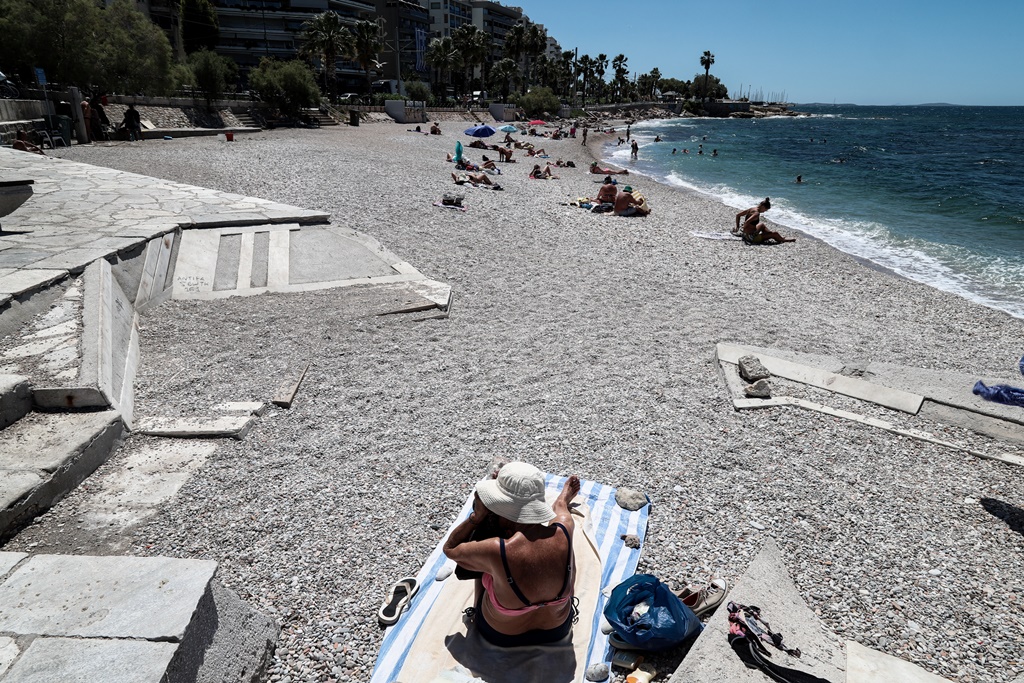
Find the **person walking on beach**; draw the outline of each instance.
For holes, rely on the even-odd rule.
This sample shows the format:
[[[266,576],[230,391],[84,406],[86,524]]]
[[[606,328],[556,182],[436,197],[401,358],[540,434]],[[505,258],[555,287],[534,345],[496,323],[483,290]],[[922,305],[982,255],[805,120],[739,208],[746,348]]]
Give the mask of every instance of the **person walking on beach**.
[[[634,139],[631,144],[631,157],[634,159],[638,159],[638,153],[639,147],[637,142]]]
[[[744,241],[751,244],[796,242],[795,238],[785,238],[776,232],[769,230],[767,226],[761,219],[762,214],[771,208],[770,198],[766,198],[756,206],[736,214],[736,225],[732,233],[742,235]],[[740,224],[741,218],[745,219],[741,228]]]
[[[582,134],[582,146],[586,146],[587,142],[588,128],[584,126]]]

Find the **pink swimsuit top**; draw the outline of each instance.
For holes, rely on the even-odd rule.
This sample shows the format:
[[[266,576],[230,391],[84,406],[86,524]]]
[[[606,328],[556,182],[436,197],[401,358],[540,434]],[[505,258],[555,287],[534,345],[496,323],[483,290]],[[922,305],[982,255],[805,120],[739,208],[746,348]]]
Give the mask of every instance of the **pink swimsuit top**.
[[[573,597],[571,589],[568,595],[563,595],[568,587],[572,569],[572,542],[567,530],[562,524],[555,522],[555,526],[562,530],[569,544],[568,555],[566,565],[566,573],[562,587],[557,598],[553,600],[539,603],[531,603],[524,595],[512,577],[507,560],[504,537],[499,539],[501,556],[508,583],[516,596],[526,606],[513,609],[507,608],[501,605],[493,591],[494,579],[490,574],[484,573],[481,579],[482,585],[489,596],[492,605],[498,613],[507,616],[515,616],[534,611],[543,607],[560,605],[569,601]]]

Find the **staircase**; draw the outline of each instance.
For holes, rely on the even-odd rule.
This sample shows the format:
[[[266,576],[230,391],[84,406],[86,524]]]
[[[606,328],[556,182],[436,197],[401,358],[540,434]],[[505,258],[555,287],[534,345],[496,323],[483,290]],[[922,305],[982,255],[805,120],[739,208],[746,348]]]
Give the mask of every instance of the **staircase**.
[[[241,113],[235,113],[234,116],[242,126],[250,128],[262,128],[252,117],[248,111]]]
[[[304,110],[304,114],[318,127],[335,126],[339,125],[337,121],[329,114],[318,109],[310,109]]]

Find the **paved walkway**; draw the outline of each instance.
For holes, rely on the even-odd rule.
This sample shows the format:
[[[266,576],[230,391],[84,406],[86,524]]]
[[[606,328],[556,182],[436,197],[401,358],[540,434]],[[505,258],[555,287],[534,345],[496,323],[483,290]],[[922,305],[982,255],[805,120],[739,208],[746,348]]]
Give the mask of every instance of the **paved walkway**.
[[[69,273],[80,273],[89,263],[136,246],[181,227],[244,225],[259,223],[327,223],[330,215],[266,200],[212,190],[84,164],[0,148],[0,180],[33,179],[34,196],[2,221],[4,233],[0,235],[0,300],[38,289]]]

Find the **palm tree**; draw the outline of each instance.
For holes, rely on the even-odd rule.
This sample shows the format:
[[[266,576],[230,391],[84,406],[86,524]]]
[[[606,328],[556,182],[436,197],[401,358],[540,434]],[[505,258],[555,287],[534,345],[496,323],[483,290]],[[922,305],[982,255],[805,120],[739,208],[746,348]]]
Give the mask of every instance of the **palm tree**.
[[[489,52],[490,44],[489,37],[480,29],[472,24],[463,24],[452,33],[452,39],[456,48],[462,56],[462,65],[470,72],[475,66],[480,65],[485,61]],[[463,90],[465,91],[471,77],[463,73]]]
[[[493,65],[491,69],[491,79],[492,83],[500,88],[503,96],[503,102],[507,102],[513,81],[520,72],[518,64],[510,58],[507,57],[500,60]]]
[[[374,22],[365,20],[359,20],[352,27],[352,38],[349,48],[348,56],[363,69],[366,79],[367,95],[372,92],[371,68],[380,69],[381,63],[377,60],[384,46],[384,40],[380,33],[378,25]]]
[[[596,58],[595,70],[598,81],[598,88],[603,92],[605,85],[605,76],[609,61],[608,56],[601,52]],[[603,93],[599,92],[594,94],[599,98]]]
[[[530,59],[530,67],[529,72],[531,85],[536,79],[536,75],[535,71],[537,59],[545,53],[547,46],[547,32],[540,26],[536,24],[532,24],[526,32],[525,51]]]
[[[440,72],[441,78],[446,86],[450,83],[451,72],[462,66],[462,58],[451,37],[433,38],[428,47],[425,57],[427,62],[435,69]]]
[[[612,66],[615,72],[614,79],[614,85],[616,96],[618,101],[622,101],[625,90],[628,83],[628,72],[627,57],[623,54],[618,54],[612,61]]]
[[[595,66],[595,60],[588,55],[584,54],[583,56],[579,57],[577,69],[581,80],[582,90],[582,103],[585,108],[586,102],[588,90],[588,86],[593,79],[596,73]]]
[[[320,14],[304,23],[301,37],[303,41],[302,54],[320,59],[326,85],[331,101],[335,100],[337,60],[339,56],[351,52],[352,35],[344,26],[339,15],[331,10]]]
[[[651,70],[650,75],[652,80],[650,90],[650,98],[653,102],[657,96],[658,84],[662,78],[660,70],[656,67]]]
[[[705,68],[704,97],[705,101],[707,99],[708,77],[710,68],[715,62],[714,55],[709,51],[704,51],[704,52],[700,59],[700,65]]]

